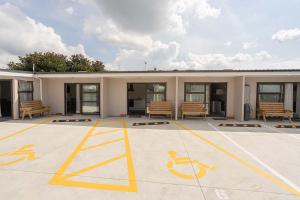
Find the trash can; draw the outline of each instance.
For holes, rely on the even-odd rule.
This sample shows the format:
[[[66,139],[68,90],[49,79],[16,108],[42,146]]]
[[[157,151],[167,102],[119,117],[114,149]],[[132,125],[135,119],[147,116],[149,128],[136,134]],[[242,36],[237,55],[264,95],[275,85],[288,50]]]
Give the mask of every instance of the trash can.
[[[244,119],[245,121],[249,121],[250,119],[251,108],[249,103],[245,103],[244,106]]]

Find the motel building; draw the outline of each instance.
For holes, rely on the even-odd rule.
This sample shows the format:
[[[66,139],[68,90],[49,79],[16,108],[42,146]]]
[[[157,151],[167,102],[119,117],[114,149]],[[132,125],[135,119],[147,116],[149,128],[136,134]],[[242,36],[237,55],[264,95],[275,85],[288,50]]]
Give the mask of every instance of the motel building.
[[[191,71],[112,71],[100,73],[89,73],[85,72],[69,73],[34,73],[1,69],[0,74],[0,88],[1,118],[20,119],[19,105],[21,101],[41,100],[45,105],[50,106],[51,114],[58,114],[67,115],[82,114],[97,115],[102,118],[129,115],[147,115],[147,108],[151,101],[170,101],[174,110],[175,119],[181,119],[180,106],[183,101],[198,101],[206,105],[208,113],[207,117],[233,119],[244,121],[244,103],[251,106],[251,118],[256,120],[259,102],[283,102],[286,110],[293,110],[293,120],[300,119],[300,70],[213,70]]]

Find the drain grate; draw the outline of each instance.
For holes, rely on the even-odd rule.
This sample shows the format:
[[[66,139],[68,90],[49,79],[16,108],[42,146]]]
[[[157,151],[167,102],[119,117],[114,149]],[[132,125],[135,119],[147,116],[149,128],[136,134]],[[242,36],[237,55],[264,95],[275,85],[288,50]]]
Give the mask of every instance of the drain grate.
[[[260,127],[262,126],[259,124],[219,124],[219,126],[228,127],[257,127],[255,128]]]
[[[170,122],[166,121],[168,122],[149,122],[137,123],[133,123],[132,126],[138,126],[153,125],[159,125],[166,124],[170,124]]]
[[[93,120],[90,119],[61,119],[57,120],[53,120],[52,122],[89,122]]]

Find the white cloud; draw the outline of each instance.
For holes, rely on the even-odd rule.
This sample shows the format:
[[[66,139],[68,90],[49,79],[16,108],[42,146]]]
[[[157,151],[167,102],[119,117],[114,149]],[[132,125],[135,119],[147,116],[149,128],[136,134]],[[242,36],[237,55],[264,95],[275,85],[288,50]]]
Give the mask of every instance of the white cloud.
[[[17,56],[38,51],[44,52],[47,51],[54,51],[58,53],[62,53],[68,55],[76,53],[80,53],[86,55],[84,48],[81,44],[74,46],[70,46],[64,43],[61,37],[54,30],[54,29],[41,23],[39,23],[24,14],[19,8],[7,3],[0,6],[0,67],[2,64],[2,67],[6,65],[8,61],[15,60]]]
[[[293,29],[281,30],[272,35],[272,40],[275,40],[280,42],[284,42],[290,40],[295,40],[300,39],[300,30],[299,28],[295,28]]]
[[[159,69],[165,69],[169,67],[172,63],[176,61],[179,51],[179,44],[175,42],[171,42],[167,44],[162,43],[156,40],[151,48],[143,51],[139,50],[135,50],[121,49],[116,58],[109,66],[112,69],[118,69],[125,70],[123,69],[129,70],[127,69],[134,70],[144,70],[144,63],[147,62],[147,70],[152,69],[155,67]]]
[[[145,34],[141,34],[133,32],[125,32],[121,30],[110,20],[106,20],[103,18],[98,17],[96,18],[88,18],[86,21],[85,26],[84,28],[86,33],[96,35],[98,39],[109,43],[117,47],[125,48],[130,49],[148,49],[152,47],[153,41],[151,37],[149,35]]]
[[[65,12],[70,15],[73,15],[74,13],[74,8],[73,7],[69,7],[65,9]]]
[[[163,31],[172,31],[181,34],[186,32],[184,25],[185,18],[188,14],[192,14],[201,19],[208,17],[217,18],[222,10],[212,7],[208,2],[208,0],[163,0],[159,1],[137,0],[129,0],[125,1],[113,0],[108,1],[106,0],[93,0],[98,6],[105,17],[108,18],[120,29],[142,33],[151,33]]]
[[[225,46],[229,47],[233,44],[232,43],[231,41],[226,41],[228,42],[224,43]]]
[[[197,54],[189,53],[188,55],[187,66],[193,69],[214,69],[231,68],[247,66],[259,61],[264,61],[270,59],[271,59],[271,55],[269,54],[265,51],[261,51],[254,54],[252,54],[238,53],[232,56],[227,56],[223,54]]]
[[[242,48],[245,50],[246,50],[257,47],[259,45],[255,42],[245,42],[242,44]]]

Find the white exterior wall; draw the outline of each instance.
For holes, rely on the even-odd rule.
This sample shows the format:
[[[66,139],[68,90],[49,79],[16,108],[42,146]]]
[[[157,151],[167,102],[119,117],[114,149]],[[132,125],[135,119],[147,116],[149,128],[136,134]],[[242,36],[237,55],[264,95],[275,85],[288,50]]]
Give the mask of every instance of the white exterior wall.
[[[175,77],[173,78],[120,78],[110,78],[107,80],[108,84],[107,83],[108,89],[108,104],[103,106],[107,106],[108,110],[107,115],[110,116],[119,116],[122,114],[127,114],[127,83],[144,83],[155,82],[166,83],[166,95],[167,101],[171,102],[174,107],[175,105]]]
[[[99,83],[100,85],[100,78],[78,79],[80,78],[56,78],[54,79],[43,79],[43,101],[46,105],[51,107],[50,108],[51,114],[57,114],[59,113],[64,114],[65,110],[64,105],[64,84],[67,83]]]
[[[245,84],[249,85],[250,87],[250,103],[252,110],[251,114],[251,118],[256,118],[256,109],[257,87],[257,83],[264,82],[278,82],[287,83],[296,82],[300,82],[300,77],[286,76],[287,77],[281,76],[277,76],[279,77],[246,77],[245,80]]]
[[[234,101],[234,89],[235,79],[230,77],[227,78],[223,77],[188,77],[182,78],[183,77],[179,78],[178,98],[178,105],[180,108],[181,103],[184,102],[184,83],[187,82],[214,83],[219,83],[224,82],[222,83],[227,83],[227,106],[226,111],[227,117],[232,118],[234,117],[234,106],[235,108]],[[179,109],[178,109],[179,111],[181,110]]]
[[[244,93],[245,77],[236,77],[234,83],[234,118],[240,121],[243,121],[244,119]]]

